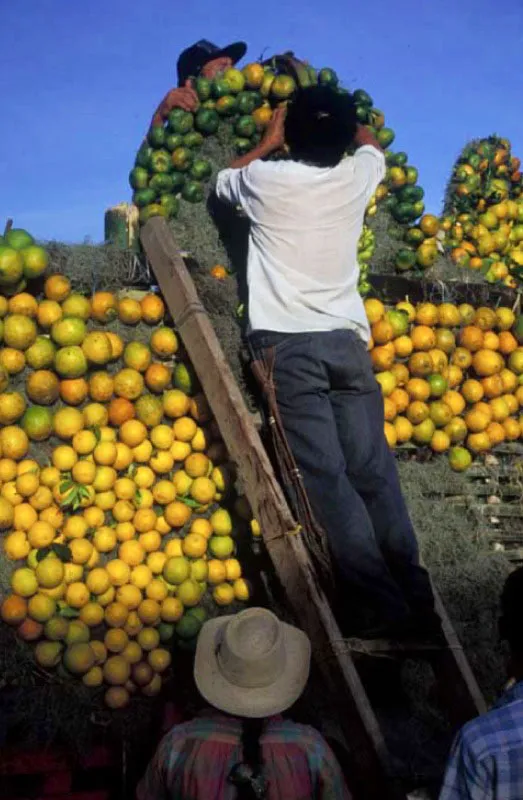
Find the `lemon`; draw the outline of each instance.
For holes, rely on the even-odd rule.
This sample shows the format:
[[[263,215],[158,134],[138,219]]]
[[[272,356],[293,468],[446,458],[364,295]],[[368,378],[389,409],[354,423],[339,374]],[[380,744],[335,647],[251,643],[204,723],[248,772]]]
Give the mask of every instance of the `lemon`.
[[[175,500],[177,492],[175,483],[172,481],[164,479],[157,482],[153,487],[152,492],[154,501],[160,505],[167,505]]]
[[[233,554],[235,545],[234,544],[234,540],[229,536],[222,535],[218,536],[212,536],[209,540],[208,544],[209,552],[216,558],[228,558]]]
[[[199,533],[190,533],[182,540],[182,549],[185,556],[192,558],[200,558],[207,552],[207,539]]]
[[[75,482],[84,485],[92,485],[96,475],[96,465],[89,461],[83,459],[74,464],[72,471],[72,477]]]
[[[22,497],[27,498],[31,497],[36,492],[39,487],[39,475],[29,472],[17,477],[15,484],[17,491]]]
[[[193,607],[199,603],[201,596],[201,592],[199,584],[195,581],[191,579],[187,579],[178,586],[177,595],[182,604],[186,607]]]
[[[104,698],[105,704],[112,710],[124,708],[128,703],[130,699],[129,691],[122,686],[111,686],[106,692]]]
[[[101,595],[97,595],[97,600],[100,605],[105,608],[114,601],[116,592],[114,586],[111,586],[106,592]]]
[[[106,607],[105,614],[105,618],[107,626],[117,628],[122,627],[125,625],[129,612],[128,608],[122,602],[112,602]]]
[[[63,665],[72,673],[78,675],[82,675],[89,671],[94,666],[95,660],[95,655],[89,643],[79,642],[81,643],[75,643],[66,648],[63,657]]]
[[[235,595],[234,588],[227,582],[216,585],[213,591],[213,598],[216,604],[220,606],[224,606],[229,605],[235,600]]]
[[[93,545],[100,553],[107,553],[114,549],[117,543],[116,534],[114,530],[108,526],[104,526],[96,531],[93,538]]]
[[[67,445],[60,445],[53,450],[51,458],[53,464],[59,471],[66,472],[71,470],[78,460],[78,456],[74,449]]]
[[[163,450],[159,450],[154,452],[149,461],[149,464],[156,474],[162,475],[170,472],[174,465],[174,460],[169,451]]]
[[[154,625],[159,620],[161,609],[160,604],[155,600],[147,598],[143,600],[137,608],[137,612],[140,619],[145,625]]]
[[[5,538],[3,544],[5,554],[9,560],[18,560],[26,558],[29,554],[31,549],[25,531],[14,531]]]
[[[89,628],[85,622],[79,619],[75,619],[70,621],[65,639],[66,643],[69,645],[76,643],[84,643],[89,642],[90,636]]]
[[[165,424],[161,424],[152,428],[150,432],[150,440],[154,447],[160,450],[169,450],[174,442],[175,435],[173,429],[169,426]]]
[[[41,548],[49,546],[54,540],[56,532],[51,524],[43,521],[37,521],[28,529],[28,541],[32,548]],[[21,505],[17,508],[20,509]]]
[[[140,564],[133,568],[130,574],[130,580],[133,585],[140,589],[145,589],[153,578],[152,572],[149,566],[144,564]]]
[[[162,673],[170,666],[172,658],[169,652],[163,648],[155,648],[148,653],[147,660],[149,664],[156,673]]]
[[[161,535],[155,530],[151,530],[147,532],[141,533],[138,540],[144,551],[149,554],[159,551],[161,544]]]
[[[176,494],[180,497],[185,497],[189,493],[193,480],[183,469],[179,469],[174,475],[172,481],[176,491]]]
[[[90,430],[85,429],[78,432],[73,436],[72,443],[72,447],[77,454],[85,456],[93,452],[97,444],[97,439],[95,433]]]
[[[112,559],[106,563],[106,570],[113,586],[121,587],[129,581],[131,573],[129,565],[120,559]]]
[[[135,529],[131,522],[120,522],[115,527],[115,531],[117,538],[118,542],[122,542],[127,541],[134,538],[135,533]]]
[[[116,497],[120,500],[132,500],[136,492],[136,483],[130,478],[128,477],[118,478],[114,485],[114,490]]]
[[[97,507],[104,511],[108,511],[112,509],[116,502],[116,497],[113,491],[106,491],[104,492],[97,492],[95,499],[95,503]]]
[[[173,457],[174,461],[179,462],[183,462],[191,452],[191,447],[190,443],[188,443],[177,441],[175,441],[170,449],[170,452]]]
[[[116,592],[116,601],[123,604],[128,610],[134,610],[138,608],[143,599],[142,594],[139,588],[132,584],[126,584],[118,588]]]
[[[233,527],[231,518],[229,513],[226,509],[220,508],[211,515],[210,522],[214,534],[218,536],[230,536]]]
[[[54,616],[56,612],[57,605],[55,600],[40,593],[37,593],[30,598],[28,602],[28,615],[34,620],[41,623],[46,622]]]
[[[212,559],[207,562],[208,572],[207,579],[210,584],[215,585],[219,584],[225,581],[227,577],[227,574],[225,562],[218,559]]]
[[[60,642],[42,641],[37,643],[34,653],[35,661],[41,666],[45,668],[50,668],[55,666],[59,663],[62,647]]]
[[[115,521],[120,522],[130,522],[133,518],[135,513],[135,509],[132,503],[127,499],[120,499],[115,504],[112,510],[112,515]]]
[[[177,622],[183,614],[184,610],[184,606],[178,598],[174,597],[166,597],[163,601],[161,605],[160,615],[162,620],[169,623]]]
[[[130,566],[136,566],[144,561],[145,557],[145,551],[138,541],[130,540],[121,544],[118,550],[118,554],[120,559]]]
[[[120,686],[126,683],[129,678],[131,673],[131,669],[129,664],[123,656],[119,655],[115,655],[109,657],[105,662],[103,666],[103,674],[105,682],[112,686]]]
[[[238,579],[242,577],[242,569],[240,563],[237,559],[227,559],[225,562],[226,576],[226,580],[233,582]]]
[[[66,603],[73,608],[80,609],[90,601],[90,593],[85,583],[81,582],[73,582],[67,586],[66,595]]]
[[[243,578],[239,578],[233,582],[233,588],[235,599],[242,602],[247,602],[250,598],[251,594],[250,587],[247,581]]]
[[[191,441],[194,437],[198,427],[195,421],[189,417],[183,416],[175,420],[173,424],[173,430],[176,440],[187,443]]]
[[[82,677],[82,681],[84,685],[90,688],[95,688],[100,687],[103,683],[103,672],[100,666],[95,665],[88,670]],[[92,650],[92,644],[91,647]]]
[[[150,570],[153,575],[158,575],[162,574],[165,564],[167,560],[167,556],[165,552],[153,552],[148,554],[146,562],[147,566]]]
[[[72,565],[66,565],[66,573],[65,582],[70,584],[74,580],[80,580],[83,574],[82,565],[87,564],[92,556],[94,551],[93,545],[86,539],[73,539],[69,544],[72,556]],[[71,569],[67,570],[67,566],[71,567],[75,566],[79,569],[76,571]],[[78,575],[74,578],[66,576]]]
[[[198,582],[202,581],[206,581],[208,577],[208,565],[207,561],[202,558],[196,560],[191,563],[191,569],[190,578]]]
[[[28,598],[35,594],[38,590],[38,582],[35,574],[33,570],[25,566],[14,571],[11,576],[11,589],[13,593],[25,598]]]
[[[83,568],[81,564],[75,562],[73,563],[66,563],[64,566],[64,580],[67,585],[74,582],[81,581],[83,574]],[[90,545],[90,543],[86,541],[81,543],[83,545],[85,544]],[[92,549],[92,544],[89,548]],[[71,542],[71,549],[73,545]]]
[[[120,628],[111,628],[106,633],[104,639],[104,644],[108,652],[115,653],[121,653],[125,648],[129,642],[129,638],[126,632]]]
[[[167,558],[175,557],[179,557],[183,556],[182,544],[183,540],[182,539],[174,538],[167,542],[165,547],[164,552]]]
[[[126,660],[129,664],[133,665],[139,662],[142,658],[143,652],[138,642],[134,641],[129,641],[125,647],[121,652],[121,654]]]
[[[139,618],[137,612],[133,610],[134,611],[130,611],[126,622],[124,628],[125,632],[131,637],[135,637],[143,628],[143,624]]]
[[[201,427],[197,427],[196,432],[190,443],[192,450],[196,451],[201,452],[205,451],[208,447],[210,442],[205,432]]]
[[[81,608],[79,619],[89,627],[95,627],[101,624],[104,619],[104,609],[98,602],[90,602]]]
[[[91,593],[96,595],[103,594],[111,586],[111,580],[107,571],[102,567],[97,567],[90,571],[86,579],[86,584]]]
[[[133,460],[138,463],[144,464],[148,462],[153,452],[153,447],[151,442],[147,439],[139,445],[133,448],[132,447]]]
[[[139,466],[133,476],[136,486],[141,489],[146,489],[152,487],[155,482],[155,474],[153,470],[149,467],[145,466]]]
[[[63,563],[57,558],[45,558],[37,564],[35,571],[36,577],[40,586],[44,588],[51,589],[61,584],[64,579],[65,572]]]
[[[199,477],[194,479],[189,492],[192,499],[203,505],[210,503],[215,499],[216,491],[216,486],[210,478],[204,477]]]
[[[95,447],[93,454],[96,464],[103,466],[112,466],[116,460],[117,452],[116,443],[109,441],[101,442]]]
[[[55,600],[60,600],[64,598],[67,586],[64,581],[57,586],[50,589],[40,588],[40,593]]]
[[[157,629],[152,627],[145,627],[137,634],[137,640],[142,650],[149,651],[157,647],[160,641],[159,633]]]
[[[168,583],[177,585],[182,583],[190,577],[190,562],[185,557],[174,557],[168,559],[165,564],[163,570],[163,577]]]
[[[211,536],[213,531],[212,526],[208,519],[202,518],[196,518],[191,524],[189,532],[203,536],[207,539]]]
[[[81,539],[87,535],[89,528],[87,521],[83,516],[77,515],[73,515],[67,519],[63,529],[63,532],[66,538],[71,539]]]
[[[106,492],[111,490],[117,479],[117,474],[115,469],[110,466],[99,465],[96,471],[96,476],[92,486],[96,492]]]
[[[54,616],[48,619],[44,627],[44,635],[47,640],[56,641],[64,640],[67,634],[69,626],[69,622],[65,618],[58,616]]]
[[[146,598],[160,603],[167,597],[168,593],[168,589],[166,583],[162,579],[154,578],[148,585],[145,590]]]

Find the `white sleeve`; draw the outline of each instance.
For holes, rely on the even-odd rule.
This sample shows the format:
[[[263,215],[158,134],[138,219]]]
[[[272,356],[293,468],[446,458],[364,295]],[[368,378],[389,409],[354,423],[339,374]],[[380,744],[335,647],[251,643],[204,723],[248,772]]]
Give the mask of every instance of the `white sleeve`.
[[[222,170],[218,174],[216,184],[216,193],[219,199],[237,206],[241,206],[245,211],[245,204],[247,192],[245,181],[244,169],[237,169],[227,168]]]
[[[356,150],[354,156],[356,168],[356,173],[360,176],[365,188],[366,199],[369,200],[376,190],[376,189],[385,176],[386,168],[386,163],[384,154],[374,146],[370,145],[364,145]]]

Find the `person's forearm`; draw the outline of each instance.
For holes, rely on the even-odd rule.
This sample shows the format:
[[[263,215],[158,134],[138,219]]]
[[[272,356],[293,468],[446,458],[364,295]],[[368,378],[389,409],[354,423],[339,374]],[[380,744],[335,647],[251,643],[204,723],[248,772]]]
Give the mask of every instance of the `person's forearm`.
[[[357,148],[362,146],[369,145],[374,147],[383,153],[383,149],[376,138],[366,126],[359,124],[357,128],[356,134],[354,138],[354,143]]]
[[[235,169],[240,169],[249,165],[253,161],[267,157],[274,150],[269,145],[262,140],[260,143],[247,153],[237,158],[230,163],[230,168]]]

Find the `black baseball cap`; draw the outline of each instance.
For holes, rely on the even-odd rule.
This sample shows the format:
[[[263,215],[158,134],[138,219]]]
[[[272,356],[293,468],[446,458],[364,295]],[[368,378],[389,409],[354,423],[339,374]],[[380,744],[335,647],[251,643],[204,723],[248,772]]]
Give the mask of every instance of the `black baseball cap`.
[[[178,86],[184,85],[187,79],[198,75],[205,64],[212,60],[222,57],[229,57],[235,64],[244,56],[247,50],[247,45],[243,42],[236,42],[224,48],[220,48],[207,40],[202,39],[184,50],[180,55],[177,63],[178,79]]]

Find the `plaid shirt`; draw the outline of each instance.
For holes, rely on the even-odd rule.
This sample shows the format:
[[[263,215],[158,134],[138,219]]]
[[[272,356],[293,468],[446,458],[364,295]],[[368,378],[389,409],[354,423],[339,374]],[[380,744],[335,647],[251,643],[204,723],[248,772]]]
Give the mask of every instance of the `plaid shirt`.
[[[444,779],[440,800],[523,800],[523,680],[506,692],[492,710],[466,724],[459,733],[454,743]]]
[[[241,721],[235,718],[209,714],[174,727],[162,740],[137,790],[137,800],[233,800],[236,796],[236,788],[228,782],[228,776],[234,765],[241,761]],[[267,722],[261,741],[264,766],[263,774],[268,783],[267,800],[351,800],[339,766],[331,750],[321,736],[312,728],[296,724],[280,717],[273,717]]]

